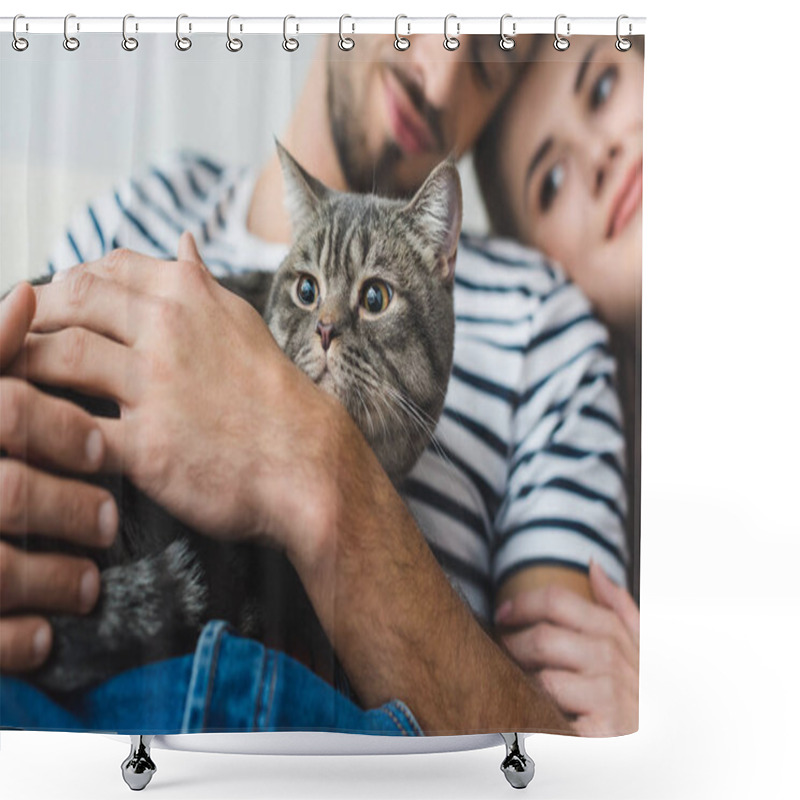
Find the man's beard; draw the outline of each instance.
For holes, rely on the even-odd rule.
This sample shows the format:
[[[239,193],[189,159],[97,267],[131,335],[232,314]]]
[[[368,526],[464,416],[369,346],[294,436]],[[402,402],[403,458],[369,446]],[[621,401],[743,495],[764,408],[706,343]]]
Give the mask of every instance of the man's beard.
[[[386,141],[375,158],[370,157],[362,116],[367,109],[356,109],[355,95],[347,68],[334,73],[333,64],[329,62],[327,80],[327,102],[332,138],[342,172],[349,190],[360,193],[372,193],[389,197],[406,197],[414,192],[397,185],[396,169],[404,157],[402,150],[393,141]]]

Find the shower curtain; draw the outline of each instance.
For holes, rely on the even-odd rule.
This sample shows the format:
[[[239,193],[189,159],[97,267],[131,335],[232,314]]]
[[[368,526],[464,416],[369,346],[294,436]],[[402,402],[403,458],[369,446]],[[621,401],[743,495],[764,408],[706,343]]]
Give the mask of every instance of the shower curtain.
[[[514,731],[616,735],[638,727],[639,478],[643,36],[620,48],[616,36],[517,35],[502,47],[494,34],[399,35],[297,35],[245,35],[229,20],[229,34],[138,34],[132,19],[120,34],[29,35],[25,48],[3,35],[0,134],[0,325],[2,633],[0,728],[155,733],[310,730],[409,736]]]

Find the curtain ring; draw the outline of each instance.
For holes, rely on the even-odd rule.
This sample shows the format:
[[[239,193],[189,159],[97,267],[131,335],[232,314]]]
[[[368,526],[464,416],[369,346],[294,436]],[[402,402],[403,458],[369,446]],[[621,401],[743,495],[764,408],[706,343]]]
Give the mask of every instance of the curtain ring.
[[[500,20],[500,36],[499,45],[502,50],[507,51],[513,50],[516,44],[513,36],[516,36],[516,23],[512,21],[512,33],[509,37],[504,31],[504,23],[506,19],[512,18],[512,14],[503,14]]]
[[[64,19],[64,39],[63,46],[67,51],[76,51],[80,45],[80,41],[75,37],[69,36],[68,31],[68,20],[77,16],[74,14],[67,14]]]
[[[243,43],[241,39],[232,37],[231,32],[231,21],[240,18],[236,15],[232,15],[228,17],[227,26],[227,37],[226,48],[231,52],[237,52],[241,50],[243,46]]]
[[[297,18],[291,15],[287,15],[284,19],[283,28],[283,39],[282,46],[285,51],[289,52],[293,52],[299,48],[299,41],[295,38],[288,37],[287,32],[289,20],[293,20]]]
[[[17,30],[17,20],[26,18],[24,15],[18,14],[13,18],[12,31],[13,36],[12,43],[12,47],[18,52],[23,52],[29,45],[28,40],[18,35]]]
[[[569,48],[570,43],[568,39],[561,36],[558,30],[558,24],[560,19],[567,19],[567,15],[560,14],[555,17],[554,31],[555,35],[554,45],[555,49],[562,52]],[[567,25],[567,36],[570,36],[570,23],[568,20]]]
[[[180,28],[180,23],[181,19],[189,18],[187,14],[179,14],[176,19],[176,38],[175,47],[181,51],[186,51],[192,47],[192,40],[188,37],[181,35]],[[191,24],[189,29],[191,32]]]
[[[349,51],[353,49],[355,45],[354,39],[343,35],[343,24],[345,19],[352,19],[351,15],[345,14],[340,17],[339,24],[339,39],[338,46],[343,51]],[[353,22],[352,29],[354,33],[355,27]]]
[[[399,51],[406,51],[410,46],[410,39],[399,36],[399,23],[400,19],[408,19],[406,15],[400,14],[395,19],[395,38],[394,47]],[[410,35],[410,24],[407,22],[408,32]]]
[[[460,32],[460,23],[456,22],[456,37],[449,36],[448,31],[448,24],[450,19],[457,19],[457,15],[453,14],[449,14],[445,17],[444,24],[444,38],[443,45],[446,50],[451,51],[455,51],[460,46],[460,42],[458,38],[456,38]]]
[[[138,39],[127,35],[127,20],[135,18],[133,14],[127,14],[123,17],[122,28],[122,41],[121,45],[124,50],[131,52],[137,49],[139,44]]]
[[[617,18],[616,31],[617,40],[615,44],[616,49],[621,52],[626,52],[631,48],[632,44],[630,40],[621,37],[620,32],[620,24],[623,19],[629,19],[628,15],[621,15]],[[632,31],[632,27],[631,23],[628,23],[628,34],[630,35]]]

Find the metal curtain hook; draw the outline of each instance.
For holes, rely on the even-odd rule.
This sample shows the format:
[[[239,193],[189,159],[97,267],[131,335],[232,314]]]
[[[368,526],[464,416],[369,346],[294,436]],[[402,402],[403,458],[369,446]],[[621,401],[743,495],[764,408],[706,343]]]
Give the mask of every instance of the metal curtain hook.
[[[231,21],[240,18],[236,15],[232,15],[228,17],[227,26],[227,38],[226,47],[231,52],[237,52],[241,50],[243,46],[243,43],[241,39],[232,37],[231,30]]]
[[[283,28],[283,39],[282,46],[285,51],[292,52],[298,49],[299,45],[299,41],[295,38],[289,38],[287,32],[289,20],[294,20],[297,18],[291,15],[287,15],[284,19]],[[299,26],[297,26],[297,30],[299,30]]]
[[[75,37],[70,36],[68,32],[68,20],[77,16],[74,14],[67,14],[64,19],[64,40],[63,45],[66,50],[71,51],[77,50],[80,45],[80,41]],[[77,28],[79,31],[79,26]]]
[[[180,30],[180,25],[181,19],[189,18],[187,14],[179,14],[176,19],[176,40],[175,44],[176,48],[182,51],[186,51],[191,48],[192,42],[190,38],[185,36],[182,36]],[[189,25],[189,29],[191,32],[191,22]]]
[[[444,36],[443,47],[449,51],[454,51],[460,46],[460,42],[458,38],[456,38],[460,32],[460,22],[457,21],[456,26],[456,37],[449,36],[448,31],[448,24],[450,19],[457,19],[457,15],[453,14],[449,14],[445,17],[444,24]]]
[[[563,37],[559,33],[558,28],[559,20],[563,19],[567,19],[567,15],[560,14],[555,17],[554,30],[555,35],[554,46],[557,51],[564,51],[569,48],[570,43],[568,39]],[[570,24],[568,20],[567,25],[567,36],[570,36]]]
[[[406,51],[410,46],[410,39],[399,36],[399,21],[402,19],[407,19],[407,16],[400,14],[395,19],[395,38],[394,47],[399,51]],[[408,34],[410,34],[410,23],[407,23],[408,30]]]
[[[134,19],[134,15],[130,14],[126,14],[123,18],[122,27],[122,41],[121,45],[123,49],[130,52],[137,49],[139,44],[138,40],[136,38],[128,36],[127,31],[127,23],[129,19]]]
[[[512,14],[503,14],[500,20],[500,36],[499,45],[502,50],[507,51],[514,49],[516,43],[513,37],[516,35],[516,23],[512,21],[512,33],[509,37],[504,31],[504,24],[506,19],[512,19]]]
[[[341,50],[345,51],[349,51],[353,49],[355,45],[354,39],[349,37],[345,37],[343,33],[343,24],[345,19],[352,19],[351,15],[345,14],[340,17],[339,24],[339,40],[338,45]],[[354,33],[355,26],[353,22],[352,26],[352,30]]]
[[[17,21],[20,19],[25,19],[25,15],[18,14],[13,18],[12,29],[13,38],[12,41],[12,47],[19,52],[26,50],[29,45],[28,40],[18,35],[17,30]]]
[[[621,15],[617,18],[616,31],[617,40],[614,46],[621,52],[626,52],[631,48],[632,44],[630,40],[621,37],[620,30],[620,24],[623,19],[629,19],[628,15]],[[628,26],[628,35],[632,34],[632,25],[629,21]]]

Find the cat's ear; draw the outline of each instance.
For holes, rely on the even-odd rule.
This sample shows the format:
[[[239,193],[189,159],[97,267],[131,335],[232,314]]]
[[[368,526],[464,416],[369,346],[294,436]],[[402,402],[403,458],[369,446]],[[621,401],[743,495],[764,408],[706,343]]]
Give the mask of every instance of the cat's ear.
[[[413,215],[429,240],[435,248],[437,264],[441,269],[442,279],[446,282],[452,282],[454,273],[456,256],[463,215],[462,197],[460,177],[455,163],[449,159],[440,164],[432,171],[415,196],[404,209],[404,213]]]
[[[276,149],[281,165],[285,188],[285,201],[293,232],[297,233],[316,212],[321,201],[329,194],[330,190],[322,183],[307,172],[276,138]]]

